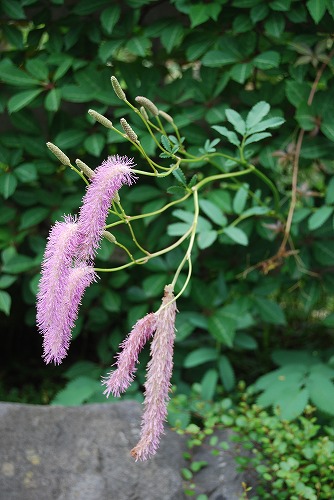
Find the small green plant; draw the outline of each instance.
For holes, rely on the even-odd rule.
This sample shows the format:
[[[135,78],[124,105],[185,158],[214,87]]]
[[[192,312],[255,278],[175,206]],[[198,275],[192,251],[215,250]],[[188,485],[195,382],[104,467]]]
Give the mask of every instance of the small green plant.
[[[188,435],[188,451],[184,454],[188,466],[181,471],[185,481],[185,495],[194,496],[196,491],[196,472],[207,465],[203,462],[199,463],[192,458],[196,448],[204,443],[210,448],[213,455],[228,453],[230,459],[234,458],[240,471],[256,473],[256,488],[243,485],[244,497],[250,500],[268,500],[275,498],[293,500],[307,499],[308,500],[331,499],[334,486],[334,430],[329,427],[322,428],[313,415],[315,408],[306,406],[304,413],[292,422],[282,419],[278,412],[272,414],[252,402],[254,398],[243,384],[239,384],[240,393],[235,399],[225,398],[216,403],[209,405],[201,400],[199,386],[194,386],[187,406],[191,408],[193,417],[201,424],[192,423],[176,429],[178,433]],[[185,403],[182,395],[174,398],[170,405],[171,423],[177,421],[177,415],[182,415],[182,407]],[[220,442],[214,431],[222,428],[230,428],[233,432],[228,440]]]

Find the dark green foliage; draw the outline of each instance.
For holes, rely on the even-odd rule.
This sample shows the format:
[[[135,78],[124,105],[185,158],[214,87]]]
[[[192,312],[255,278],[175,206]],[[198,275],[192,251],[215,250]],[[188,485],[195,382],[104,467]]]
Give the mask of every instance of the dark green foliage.
[[[78,157],[94,169],[108,154],[133,155],[139,167],[143,161],[124,138],[98,125],[87,112],[90,107],[107,116],[120,131],[119,118],[127,118],[148,154],[168,163],[177,149],[172,125],[165,121],[166,133],[159,139],[167,152],[160,153],[138,117],[129,116],[129,108],[114,94],[109,78],[115,74],[132,104],[137,95],[146,96],[173,117],[181,132],[188,151],[203,158],[188,168],[176,169],[174,178],[147,181],[142,178],[136,189],[125,192],[122,199],[128,214],[151,212],[184,195],[185,190],[209,175],[229,171],[235,162],[217,158],[213,165],[205,161],[205,155],[220,151],[232,156],[241,144],[245,158],[256,165],[260,174],[218,182],[205,189],[200,204],[200,221],[192,282],[179,302],[174,381],[185,394],[193,382],[201,381],[203,398],[212,399],[218,384],[232,391],[240,376],[250,382],[274,368],[269,356],[274,348],[325,350],[332,340],[334,240],[333,235],[334,187],[333,175],[334,129],[333,45],[332,32],[334,10],[331,1],[301,1],[223,0],[211,2],[129,0],[117,3],[104,0],[48,3],[18,0],[2,2],[0,78],[1,82],[0,193],[2,198],[0,236],[1,253],[0,304],[5,359],[18,357],[22,363],[41,354],[40,341],[34,326],[34,306],[40,263],[50,225],[64,214],[77,212],[84,191],[82,181],[54,158],[44,144],[51,140],[74,161]],[[100,283],[87,291],[74,334],[74,340],[65,368],[75,368],[85,359],[94,366],[65,377],[70,381],[62,396],[75,403],[103,400],[97,385],[83,383],[87,377],[96,381],[112,362],[118,345],[136,320],[159,304],[163,286],[172,275],[182,257],[179,249],[136,268],[102,276]],[[183,206],[135,223],[140,243],[154,251],[171,243],[188,228],[192,209],[186,202]],[[97,264],[106,267],[124,258],[104,241]],[[286,224],[294,197],[295,208],[289,230],[284,234]],[[122,231],[116,236],[125,245],[132,243],[128,234]],[[136,395],[144,379],[144,370],[140,368]],[[265,183],[261,171],[271,180]],[[144,351],[142,361],[148,358],[148,352]]]

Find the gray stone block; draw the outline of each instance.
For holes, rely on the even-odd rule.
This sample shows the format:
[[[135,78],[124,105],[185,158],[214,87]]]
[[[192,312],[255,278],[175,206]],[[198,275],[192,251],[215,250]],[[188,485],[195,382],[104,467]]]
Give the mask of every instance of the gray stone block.
[[[129,450],[137,443],[139,436],[142,408],[140,404],[132,401],[124,401],[110,404],[96,404],[72,407],[25,405],[10,403],[0,403],[0,500],[178,500],[184,498],[180,473],[182,465],[182,452],[184,448],[184,441],[174,433],[167,429],[158,453],[154,458],[147,462],[134,462]]]

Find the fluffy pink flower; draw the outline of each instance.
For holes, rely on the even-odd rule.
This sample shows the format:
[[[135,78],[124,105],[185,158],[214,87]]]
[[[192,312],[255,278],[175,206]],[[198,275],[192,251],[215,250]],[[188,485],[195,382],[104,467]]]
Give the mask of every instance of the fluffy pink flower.
[[[96,280],[96,275],[93,268],[89,266],[81,265],[70,269],[67,278],[66,283],[64,284],[62,297],[59,299],[56,312],[52,322],[44,332],[43,348],[44,352],[43,356],[46,363],[53,362],[58,365],[63,360],[67,353],[71,338],[71,331],[74,326],[78,313],[78,309],[85,290],[92,282]]]
[[[46,333],[55,320],[58,307],[63,295],[72,262],[73,256],[77,246],[77,224],[74,218],[69,216],[64,218],[64,222],[57,222],[51,229],[45,251],[42,266],[41,278],[39,284],[39,290],[37,296],[37,325],[41,333]]]
[[[169,399],[170,381],[172,373],[173,363],[173,350],[175,334],[175,319],[177,310],[175,302],[170,303],[174,297],[172,287],[170,285],[166,286],[161,309],[156,313],[156,331],[151,346],[151,359],[148,365],[147,376],[145,386],[145,408],[142,421],[141,437],[139,443],[131,450],[131,454],[136,460],[146,460],[156,453],[159,445],[161,435],[164,431],[164,424],[167,414],[167,406]]]
[[[156,328],[156,316],[154,313],[150,313],[143,318],[137,321],[129,335],[121,344],[122,351],[118,354],[116,363],[117,369],[104,378],[102,383],[107,387],[104,392],[108,398],[111,392],[116,397],[126,390],[133,380],[139,353],[152,335]]]
[[[107,217],[110,204],[120,188],[125,184],[131,185],[135,178],[130,168],[134,166],[133,161],[125,156],[121,157],[117,155],[108,157],[94,172],[94,175],[83,199],[83,204],[80,210],[78,222],[79,230],[78,229],[80,247],[77,255],[80,260],[89,261],[94,258],[99,247]]]

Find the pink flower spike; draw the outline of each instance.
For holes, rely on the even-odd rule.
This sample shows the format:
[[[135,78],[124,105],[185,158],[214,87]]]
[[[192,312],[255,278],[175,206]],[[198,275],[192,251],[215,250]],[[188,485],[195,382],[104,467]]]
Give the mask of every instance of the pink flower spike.
[[[117,397],[128,388],[133,380],[136,368],[135,366],[138,361],[138,356],[145,344],[152,335],[156,328],[156,316],[154,313],[150,313],[143,318],[137,321],[129,335],[121,344],[122,351],[117,355],[116,370],[109,373],[107,377],[103,378],[102,384],[106,386],[104,393],[108,398],[111,393]]]
[[[85,290],[93,281],[96,281],[96,275],[93,268],[89,266],[80,266],[71,268],[63,292],[62,300],[58,304],[57,314],[52,323],[44,333],[43,348],[44,351],[43,356],[46,363],[54,362],[56,364],[60,364],[65,357],[66,357],[71,338],[71,331],[74,326],[78,313],[78,309]]]
[[[164,432],[164,424],[167,414],[167,406],[169,399],[170,381],[172,373],[173,363],[173,349],[175,334],[175,319],[177,310],[175,301],[170,303],[174,297],[171,285],[166,286],[161,309],[155,313],[157,318],[157,328],[151,346],[151,359],[148,365],[147,376],[145,386],[145,408],[142,421],[141,436],[140,440],[136,446],[131,450],[131,455],[137,460],[145,461],[155,454],[159,446],[161,434]]]
[[[126,157],[126,156],[109,156],[95,171],[84,197],[78,220],[80,245],[78,253],[79,260],[88,261],[93,260],[99,247],[111,202],[121,187],[125,184],[131,185],[135,178],[131,169],[134,165],[133,160]]]
[[[65,285],[76,249],[77,243],[77,224],[72,216],[64,216],[64,222],[58,222],[51,228],[43,259],[41,277],[39,284],[39,290],[37,296],[37,326],[41,333],[46,333],[54,321],[58,307],[63,295]]]

